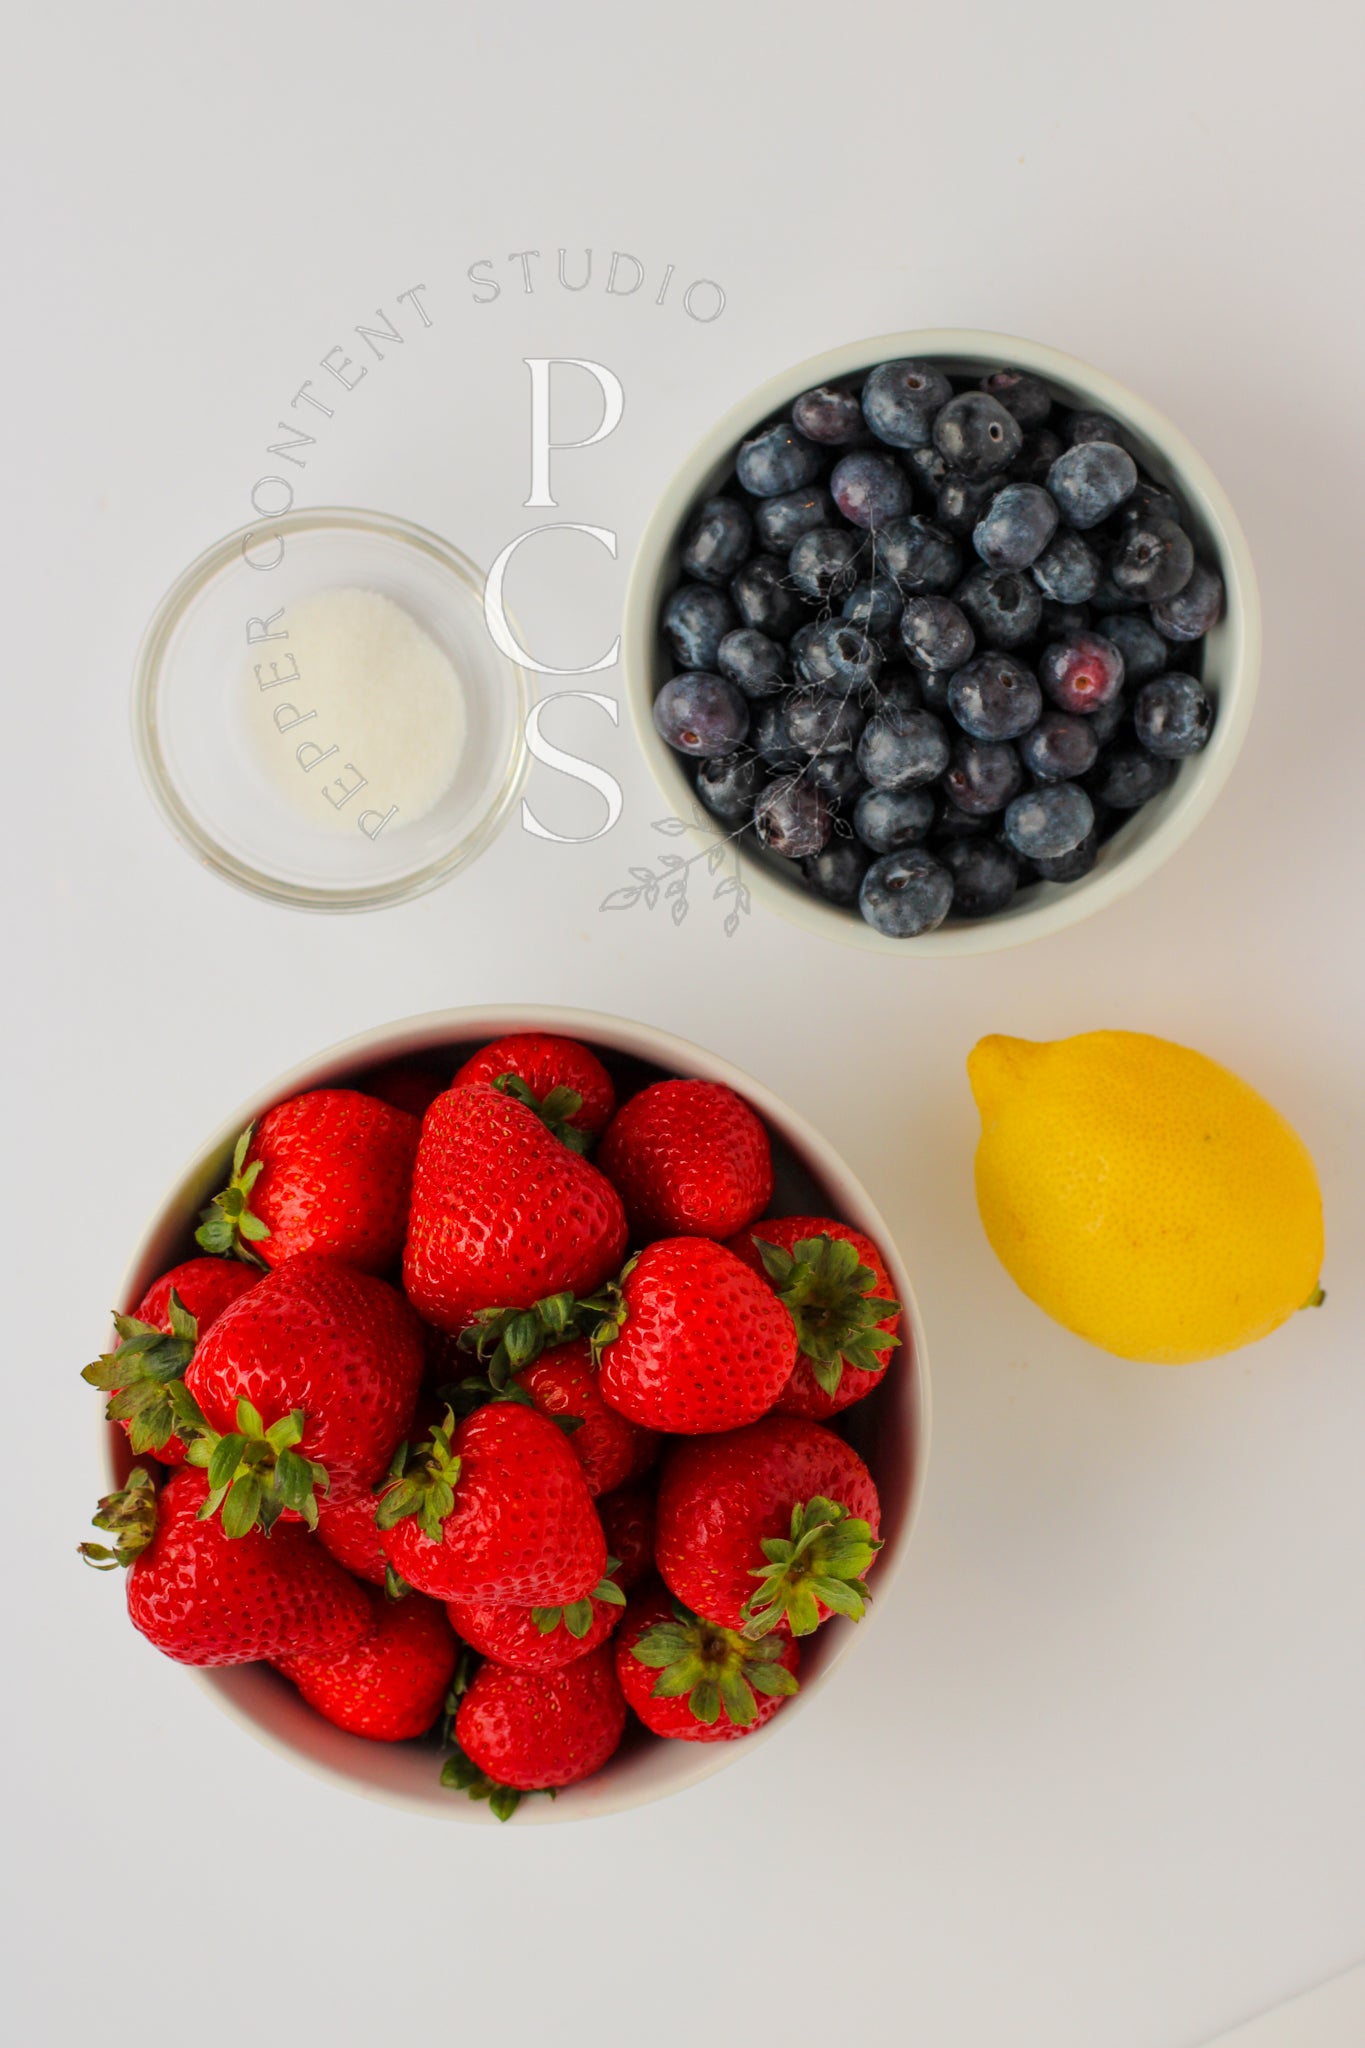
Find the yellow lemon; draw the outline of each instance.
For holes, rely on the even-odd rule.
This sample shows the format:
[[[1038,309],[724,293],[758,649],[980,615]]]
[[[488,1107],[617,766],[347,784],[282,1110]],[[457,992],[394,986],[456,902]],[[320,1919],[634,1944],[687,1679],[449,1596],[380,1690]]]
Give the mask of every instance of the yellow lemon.
[[[1021,1290],[1065,1327],[1119,1356],[1169,1364],[1189,1363],[1257,1341],[1319,1296],[1323,1235],[1321,1194],[1312,1159],[1294,1130],[1260,1095],[1225,1068],[1191,1049],[1145,1034],[1103,1030],[1045,1044],[997,1035],[981,1039],[968,1059],[968,1075],[983,1123],[975,1164],[978,1206],[990,1244]]]

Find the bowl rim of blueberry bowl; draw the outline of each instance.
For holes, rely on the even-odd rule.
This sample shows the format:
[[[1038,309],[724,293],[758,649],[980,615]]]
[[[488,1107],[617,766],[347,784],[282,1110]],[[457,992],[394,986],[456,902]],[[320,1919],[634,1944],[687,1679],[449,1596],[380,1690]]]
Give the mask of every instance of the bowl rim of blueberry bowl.
[[[860,1623],[835,1615],[811,1640],[803,1661],[801,1691],[768,1724],[740,1741],[697,1743],[646,1737],[631,1726],[622,1748],[600,1773],[550,1798],[523,1799],[515,1823],[537,1825],[601,1817],[639,1807],[699,1783],[793,1722],[883,1612],[906,1557],[923,1500],[931,1431],[929,1365],[922,1317],[901,1252],[875,1202],[831,1140],[761,1080],[704,1047],[638,1020],[567,1007],[511,1003],[427,1012],[380,1025],[321,1050],[253,1091],[195,1152],[153,1208],[122,1278],[119,1303],[135,1304],[157,1276],[193,1252],[193,1219],[223,1183],[237,1135],[272,1104],[305,1089],[353,1083],[391,1061],[473,1049],[515,1031],[547,1031],[580,1039],[622,1064],[643,1085],[651,1068],[723,1083],[744,1096],[774,1136],[780,1206],[784,1177],[875,1240],[884,1255],[909,1337],[895,1353],[887,1382],[847,1413],[863,1420],[850,1425],[874,1471],[882,1501],[882,1539],[868,1611]],[[488,1806],[439,1786],[441,1752],[432,1739],[390,1744],[351,1735],[325,1721],[266,1663],[218,1669],[181,1668],[240,1726],[278,1755],[355,1794],[442,1820],[497,1826]],[[120,1425],[100,1422],[100,1459],[107,1480],[121,1487],[133,1461]]]
[[[653,699],[675,666],[660,637],[659,609],[678,579],[678,552],[689,516],[703,498],[726,485],[740,442],[811,388],[853,377],[889,360],[927,358],[951,372],[975,375],[1006,366],[1040,376],[1064,404],[1111,414],[1124,429],[1140,462],[1158,484],[1176,490],[1187,510],[1200,557],[1213,558],[1225,585],[1224,614],[1205,639],[1204,673],[1216,696],[1217,716],[1205,749],[1183,760],[1171,786],[1127,820],[1102,846],[1094,868],[1078,882],[1035,882],[1005,912],[976,920],[952,920],[910,939],[885,935],[850,909],[825,900],[804,886],[794,866],[746,841],[740,858],[751,896],[810,933],[877,953],[916,957],[965,956],[1010,948],[1074,926],[1127,895],[1171,858],[1201,823],[1230,776],[1250,723],[1258,684],[1261,648],[1260,602],[1250,549],[1232,504],[1203,456],[1156,407],[1104,371],[1047,344],[989,330],[926,328],[883,334],[822,351],[775,374],[731,406],[700,437],[660,494],[637,545],[626,595],[621,641],[625,688],[640,744],[671,813],[682,820],[699,850],[715,843],[716,823],[701,812],[682,757],[667,745],[654,726]]]

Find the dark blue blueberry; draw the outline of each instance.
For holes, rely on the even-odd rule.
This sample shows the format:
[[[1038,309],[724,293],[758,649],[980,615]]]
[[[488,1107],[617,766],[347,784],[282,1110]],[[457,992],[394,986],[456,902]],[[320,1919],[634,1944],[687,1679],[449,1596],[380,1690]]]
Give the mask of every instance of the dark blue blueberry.
[[[1100,759],[1088,785],[1100,802],[1115,810],[1133,810],[1149,802],[1166,788],[1175,772],[1174,762],[1161,758],[1143,748],[1116,746]]]
[[[1052,399],[1046,385],[1035,375],[1005,366],[981,378],[981,388],[1007,409],[1024,429],[1038,428],[1051,412]]]
[[[842,526],[813,529],[801,537],[794,546],[788,559],[788,577],[797,591],[814,600],[823,601],[850,591],[858,579],[860,557],[868,568],[871,562],[867,541]]]
[[[1119,422],[1112,416],[1097,410],[1081,409],[1071,412],[1066,418],[1063,429],[1067,443],[1073,446],[1094,441],[1121,443],[1123,430]]]
[[[949,467],[942,455],[930,444],[906,452],[904,459],[911,475],[921,486],[932,494],[936,494],[950,473]]]
[[[801,682],[846,693],[870,688],[877,683],[884,659],[879,645],[859,628],[838,617],[809,623],[798,631],[791,643],[793,665]]]
[[[1099,851],[1099,835],[1093,828],[1078,845],[1068,853],[1052,858],[1036,858],[1030,863],[1038,879],[1065,884],[1081,879],[1094,868]]]
[[[1121,509],[1120,518],[1124,525],[1140,520],[1151,518],[1168,519],[1178,525],[1185,525],[1184,513],[1177,499],[1168,491],[1140,474],[1134,490]]]
[[[945,792],[959,809],[975,817],[983,817],[1002,810],[1018,792],[1023,782],[1023,772],[1016,749],[1010,744],[978,741],[964,735],[954,743],[950,762],[942,780]]]
[[[999,742],[1018,738],[1036,725],[1042,709],[1042,693],[1032,672],[1008,652],[989,651],[978,656],[953,674],[948,685],[948,706],[958,725],[974,739]]]
[[[653,703],[654,726],[671,748],[696,758],[712,758],[734,753],[744,740],[750,726],[747,699],[731,682],[713,673],[683,672],[666,682]]]
[[[1093,729],[1097,744],[1101,750],[1108,746],[1127,717],[1129,705],[1127,696],[1122,692],[1106,703],[1101,705],[1088,715],[1086,722]]]
[[[852,698],[817,687],[807,687],[793,692],[786,701],[787,730],[793,745],[805,755],[851,753],[856,747],[866,722],[866,714]]]
[[[1125,683],[1139,685],[1164,671],[1169,657],[1169,646],[1143,612],[1111,614],[1104,619],[1104,636],[1120,649],[1124,661]]]
[[[1025,434],[1023,445],[1011,468],[1010,475],[1022,481],[1045,485],[1050,466],[1064,450],[1064,443],[1052,429],[1044,427]]]
[[[951,471],[944,479],[936,495],[935,514],[937,522],[946,530],[960,537],[969,536],[1001,483],[997,475],[973,480]]]
[[[771,699],[757,705],[752,714],[749,736],[749,743],[755,754],[768,768],[781,771],[795,771],[803,767],[803,756],[794,746],[788,733],[784,703]]]
[[[1095,440],[1078,443],[1061,454],[1048,472],[1047,486],[1064,521],[1073,528],[1085,531],[1097,526],[1119,507],[1132,492],[1137,482],[1137,466],[1127,451],[1111,441]]]
[[[897,585],[890,577],[875,576],[870,580],[856,584],[843,602],[842,617],[876,639],[891,633],[900,620],[904,601]]]
[[[715,669],[721,640],[739,623],[733,606],[725,592],[703,583],[683,583],[665,603],[661,621],[664,637],[678,662],[684,669],[710,671]]]
[[[719,644],[716,663],[718,672],[737,685],[751,700],[771,697],[785,687],[789,679],[787,673],[787,650],[778,642],[753,628],[739,627],[726,634]]]
[[[681,551],[681,566],[685,573],[706,583],[726,585],[751,551],[754,525],[746,508],[735,498],[719,496],[705,501],[688,524]]]
[[[1152,621],[1167,640],[1183,643],[1198,640],[1214,626],[1223,615],[1224,587],[1220,577],[1201,563],[1196,563],[1189,580],[1182,589],[1172,597],[1153,603],[1150,608]]]
[[[971,621],[979,640],[987,646],[1005,650],[1020,646],[1033,637],[1041,621],[1042,596],[1029,574],[1016,571],[993,571],[981,564],[973,569],[954,593],[955,600]]]
[[[831,524],[835,516],[833,502],[823,485],[813,484],[801,489],[758,501],[754,507],[753,525],[759,544],[771,552],[786,556],[805,533]]]
[[[828,901],[849,908],[856,906],[861,883],[870,863],[869,851],[856,839],[836,836],[817,854],[803,861],[803,874],[809,886]]]
[[[1023,569],[1036,561],[1051,541],[1058,525],[1058,511],[1048,492],[1036,483],[1010,482],[995,494],[973,531],[973,544],[980,559],[993,569]]]
[[[1120,589],[1113,579],[1107,563],[1102,563],[1100,575],[1089,602],[1095,613],[1106,618],[1111,615],[1135,612],[1142,609],[1142,599]]]
[[[949,762],[949,740],[941,721],[929,711],[907,710],[892,703],[869,718],[858,745],[857,762],[864,779],[876,789],[900,791],[928,785],[943,773]]]
[[[961,809],[945,795],[939,797],[937,817],[931,832],[931,843],[937,851],[959,840],[991,836],[998,822],[992,814],[971,814]]]
[[[1174,670],[1145,683],[1138,692],[1133,705],[1134,727],[1139,743],[1154,755],[1175,760],[1195,754],[1204,748],[1213,726],[1213,704],[1199,680]]]
[[[954,915],[974,919],[998,914],[1009,907],[1016,892],[1019,879],[1018,865],[1008,849],[990,837],[976,836],[947,837],[938,844],[937,854],[953,878],[952,908]]]
[[[858,795],[865,786],[854,755],[847,753],[823,753],[812,756],[803,769],[807,780],[836,804],[846,804]]]
[[[1086,716],[1117,697],[1124,682],[1123,655],[1114,643],[1101,635],[1088,632],[1048,643],[1039,659],[1038,673],[1044,692],[1059,709],[1074,715]]]
[[[1189,537],[1179,525],[1163,517],[1149,517],[1128,522],[1121,542],[1110,558],[1110,573],[1117,587],[1150,603],[1173,597],[1187,585],[1194,568],[1194,549]]]
[[[951,589],[961,571],[961,554],[952,536],[934,522],[919,514],[894,520],[872,535],[877,570],[893,579],[903,594],[940,593]]]
[[[942,923],[951,906],[953,890],[952,875],[940,861],[920,847],[883,855],[868,869],[860,889],[859,906],[865,921],[883,934],[899,938],[913,937],[932,930]]]
[[[952,671],[925,670],[918,673],[919,708],[928,709],[943,718],[949,718],[948,701],[948,688]]]
[[[887,454],[871,449],[853,451],[840,459],[830,475],[830,491],[841,515],[855,526],[866,530],[879,528],[908,512],[912,501],[911,486],[902,468]]]
[[[791,859],[804,859],[819,853],[829,840],[832,823],[832,811],[828,799],[800,775],[788,775],[768,784],[757,800],[753,817],[759,841],[770,850]]]
[[[1045,596],[1060,604],[1069,606],[1087,603],[1097,587],[1101,571],[1100,558],[1081,535],[1071,530],[1061,530],[1031,565],[1034,579]]]
[[[958,605],[943,596],[919,595],[906,600],[900,621],[901,638],[907,653],[918,667],[944,673],[960,667],[971,658],[975,648],[975,637],[970,621]]]
[[[1011,413],[995,398],[986,393],[967,391],[948,401],[935,416],[933,427],[934,444],[953,469],[971,478],[980,478],[1005,469],[1019,454],[1023,441],[1023,430]]]
[[[752,822],[755,801],[766,780],[766,770],[760,760],[750,753],[737,753],[700,761],[696,773],[696,792],[706,809],[728,826],[739,828]]]
[[[1015,797],[1005,811],[1004,832],[1008,845],[1025,858],[1055,859],[1074,851],[1094,827],[1094,810],[1088,793],[1075,782],[1045,784]]]
[[[750,559],[737,573],[730,586],[730,593],[743,624],[781,641],[788,640],[799,625],[810,617],[809,609],[789,583],[785,563],[772,556],[760,554]]]
[[[865,436],[865,424],[858,393],[825,384],[804,393],[793,403],[792,416],[795,426],[809,440],[822,446],[835,446],[855,443]]]
[[[946,375],[930,363],[917,360],[899,360],[879,365],[869,373],[862,392],[862,410],[867,424],[881,442],[900,448],[918,448],[931,443],[935,414],[952,399],[952,387]]]
[[[863,844],[876,854],[886,854],[923,842],[927,836],[936,814],[935,798],[926,788],[899,791],[868,789],[859,798],[853,812],[854,830]]]
[[[1037,780],[1044,782],[1065,781],[1082,775],[1094,765],[1100,749],[1093,718],[1081,718],[1051,710],[1043,715],[1035,727],[1019,741],[1019,753],[1025,767]]]
[[[783,420],[765,429],[741,443],[736,460],[736,477],[741,486],[752,495],[763,498],[796,490],[814,481],[820,475],[822,458],[819,448],[797,431],[790,421]]]

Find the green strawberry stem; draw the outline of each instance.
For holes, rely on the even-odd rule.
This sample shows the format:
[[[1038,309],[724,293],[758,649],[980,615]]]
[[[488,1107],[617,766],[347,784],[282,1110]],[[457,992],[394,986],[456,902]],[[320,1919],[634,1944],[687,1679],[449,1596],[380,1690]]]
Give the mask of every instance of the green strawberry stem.
[[[862,1618],[869,1595],[863,1576],[881,1546],[865,1520],[851,1516],[845,1506],[818,1495],[791,1510],[790,1538],[764,1538],[760,1544],[768,1564],[751,1572],[761,1583],[743,1608],[745,1639],[760,1640],[785,1619],[794,1637],[813,1633],[820,1623],[819,1605],[855,1620]]]
[[[236,1405],[236,1431],[220,1434],[211,1429],[200,1414],[197,1434],[192,1423],[186,1463],[206,1470],[209,1490],[197,1514],[201,1521],[221,1512],[223,1534],[236,1539],[258,1525],[267,1536],[286,1508],[299,1515],[311,1530],[317,1528],[317,1490],[327,1492],[331,1481],[324,1465],[300,1455],[294,1447],[301,1441],[307,1417],[297,1408],[267,1427],[254,1404],[242,1397]],[[182,1387],[185,1401],[192,1400]]]
[[[267,1262],[251,1247],[271,1235],[270,1228],[250,1209],[250,1195],[264,1164],[260,1159],[246,1165],[246,1157],[254,1129],[254,1123],[241,1133],[234,1148],[231,1174],[227,1185],[201,1213],[200,1225],[195,1234],[196,1243],[207,1253],[218,1256],[234,1256],[264,1269]]]
[[[525,1795],[522,1791],[498,1783],[489,1777],[455,1745],[443,1765],[439,1781],[444,1788],[465,1792],[473,1800],[487,1800],[494,1816],[501,1822],[509,1821]]]
[[[877,1275],[861,1261],[853,1243],[822,1234],[797,1241],[789,1252],[755,1236],[753,1240],[774,1289],[792,1314],[801,1353],[809,1360],[818,1386],[831,1397],[837,1392],[846,1366],[869,1372],[883,1371],[900,1338],[876,1326],[900,1310],[899,1302],[876,1295]]]
[[[594,1294],[580,1299],[576,1306],[578,1326],[589,1336],[594,1365],[600,1365],[602,1351],[618,1337],[628,1318],[628,1312],[623,1293],[624,1283],[638,1262],[638,1254],[628,1260],[615,1281],[607,1283]]]
[[[733,1631],[703,1620],[675,1601],[673,1621],[656,1623],[642,1634],[630,1651],[636,1660],[659,1673],[651,1692],[655,1698],[686,1698],[693,1716],[706,1725],[713,1725],[723,1713],[735,1727],[751,1727],[759,1711],[755,1695],[788,1697],[800,1690],[797,1678],[780,1662],[782,1643],[774,1638],[752,1641]]]
[[[87,1542],[78,1545],[78,1554],[95,1569],[105,1570],[130,1566],[151,1542],[156,1526],[156,1493],[152,1479],[144,1468],[138,1467],[131,1473],[126,1487],[101,1499],[92,1520],[93,1525],[116,1538],[113,1548],[97,1543]]]
[[[525,1308],[491,1308],[480,1311],[458,1339],[461,1347],[474,1353],[486,1372],[489,1389],[495,1395],[508,1394],[514,1374],[537,1359],[545,1351],[571,1338],[577,1331],[577,1305],[571,1292],[562,1292],[542,1299]],[[476,1381],[464,1382],[467,1388],[478,1386]]]
[[[450,1406],[446,1408],[442,1422],[433,1427],[424,1445],[411,1449],[404,1447],[401,1465],[398,1456],[391,1470],[393,1482],[383,1491],[375,1514],[380,1531],[392,1528],[408,1516],[415,1516],[424,1534],[435,1544],[441,1541],[445,1521],[454,1508],[454,1489],[461,1470],[461,1459],[451,1448],[456,1419]]]
[[[171,1330],[168,1334],[131,1316],[114,1314],[113,1321],[122,1342],[117,1350],[103,1355],[82,1370],[82,1378],[90,1385],[113,1394],[105,1410],[106,1420],[127,1422],[131,1448],[136,1454],[161,1451],[175,1432],[176,1423],[171,1385],[180,1382],[197,1343],[197,1322],[172,1288],[168,1305]]]
[[[587,1635],[593,1620],[593,1602],[598,1601],[622,1608],[626,1603],[625,1593],[614,1581],[614,1575],[620,1566],[620,1560],[609,1556],[606,1561],[604,1575],[588,1594],[576,1601],[562,1606],[531,1608],[531,1619],[540,1634],[548,1635],[562,1624],[575,1639],[580,1640]]]
[[[509,1073],[497,1077],[492,1084],[500,1093],[532,1110],[556,1138],[578,1154],[586,1154],[592,1145],[591,1135],[575,1126],[570,1120],[582,1109],[583,1099],[580,1093],[567,1086],[555,1086],[541,1099],[520,1076]]]

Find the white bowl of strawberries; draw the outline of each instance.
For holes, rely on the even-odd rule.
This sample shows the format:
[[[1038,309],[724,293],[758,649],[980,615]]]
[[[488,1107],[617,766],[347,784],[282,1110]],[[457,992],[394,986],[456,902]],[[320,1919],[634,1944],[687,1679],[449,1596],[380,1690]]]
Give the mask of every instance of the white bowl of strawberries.
[[[114,1346],[84,1373],[106,1396],[112,1493],[101,1502],[86,1560],[124,1573],[133,1624],[266,1742],[355,1791],[451,1819],[529,1823],[605,1814],[682,1789],[790,1721],[880,1610],[907,1547],[928,1453],[928,1379],[923,1336],[907,1273],[871,1200],[827,1141],[770,1092],[711,1054],[649,1027],[592,1013],[523,1008],[447,1011],[387,1026],[334,1048],[277,1081],[203,1147],[159,1209],[128,1269]]]

